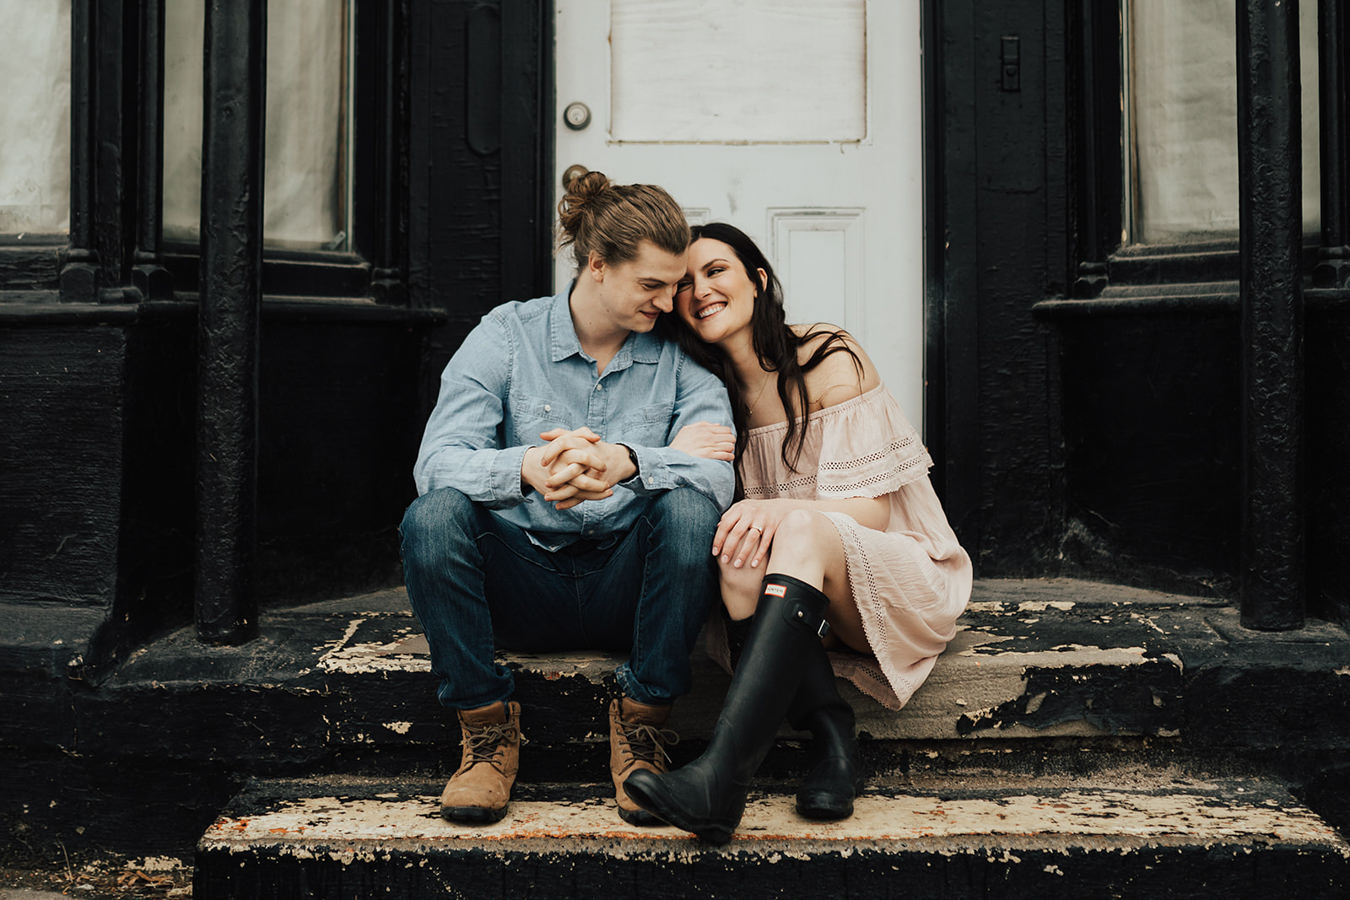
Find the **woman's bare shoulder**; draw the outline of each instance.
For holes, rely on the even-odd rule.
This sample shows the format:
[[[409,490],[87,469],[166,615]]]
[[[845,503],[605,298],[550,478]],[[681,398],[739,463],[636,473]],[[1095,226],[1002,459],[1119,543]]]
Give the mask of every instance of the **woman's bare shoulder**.
[[[878,386],[881,381],[875,367],[863,348],[852,335],[840,328],[825,323],[792,326],[798,336],[806,339],[801,347],[800,358],[803,363],[823,345],[833,342],[833,346],[845,348],[828,353],[815,367],[805,374],[807,390],[810,397],[812,409],[820,409],[846,402]]]

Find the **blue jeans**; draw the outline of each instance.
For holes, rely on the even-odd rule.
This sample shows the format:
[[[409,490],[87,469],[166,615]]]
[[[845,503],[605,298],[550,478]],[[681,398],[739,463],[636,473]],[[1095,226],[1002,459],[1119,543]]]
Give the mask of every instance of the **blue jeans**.
[[[550,552],[531,543],[525,532],[453,489],[443,488],[422,495],[408,508],[401,526],[405,579],[412,608],[426,633],[441,704],[452,709],[471,709],[507,699],[513,691],[513,675],[494,661],[495,647],[532,652],[571,649],[629,650],[630,659],[615,671],[623,694],[641,703],[665,705],[690,689],[690,655],[701,627],[717,597],[717,574],[710,548],[720,511],[709,498],[689,488],[678,488],[651,498],[632,529],[601,550],[591,544]]]

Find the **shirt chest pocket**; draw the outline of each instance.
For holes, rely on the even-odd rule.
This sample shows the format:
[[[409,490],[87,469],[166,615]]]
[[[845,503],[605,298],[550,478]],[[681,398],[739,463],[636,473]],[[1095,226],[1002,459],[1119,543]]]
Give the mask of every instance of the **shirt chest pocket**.
[[[566,405],[546,398],[532,397],[514,397],[511,402],[510,418],[514,440],[509,442],[515,445],[537,445],[541,443],[540,434],[556,428],[570,429],[577,426],[571,423],[577,418]]]
[[[673,410],[671,405],[658,403],[627,410],[618,417],[614,437],[609,437],[610,441],[626,441],[640,446],[653,447],[664,447],[668,442],[668,434]]]

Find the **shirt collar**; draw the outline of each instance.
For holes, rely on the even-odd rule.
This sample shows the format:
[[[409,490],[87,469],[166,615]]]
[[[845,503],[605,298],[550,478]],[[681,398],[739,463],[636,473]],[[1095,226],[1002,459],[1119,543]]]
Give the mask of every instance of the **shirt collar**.
[[[569,297],[575,281],[571,281],[566,288],[553,297],[550,309],[551,357],[553,362],[559,362],[573,355],[579,355],[586,359],[590,359],[581,347],[570,312]],[[622,369],[634,362],[652,364],[659,363],[664,340],[653,332],[632,332],[605,371]]]
[[[582,349],[570,314],[569,299],[572,288],[575,284],[575,279],[553,298],[550,310],[551,344],[552,362],[559,362],[574,354],[582,354]]]

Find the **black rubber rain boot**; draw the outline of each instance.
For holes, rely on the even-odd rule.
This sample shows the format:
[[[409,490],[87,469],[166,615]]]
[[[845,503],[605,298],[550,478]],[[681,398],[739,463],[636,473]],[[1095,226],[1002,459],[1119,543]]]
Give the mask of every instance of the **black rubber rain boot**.
[[[808,819],[829,821],[843,819],[852,815],[854,798],[862,787],[855,735],[855,718],[852,707],[840,697],[832,667],[823,649],[819,654],[811,654],[804,664],[802,680],[787,717],[793,728],[811,732],[813,739],[809,750],[810,770],[797,794],[796,807],[798,813]]]
[[[829,599],[816,588],[791,576],[772,574],[766,576],[750,631],[707,749],[697,760],[676,771],[661,774],[639,770],[630,775],[623,786],[631,799],[663,820],[715,844],[726,844],[742,816],[751,779],[769,750],[801,683],[804,657],[824,654],[819,639],[826,629],[823,615]]]

